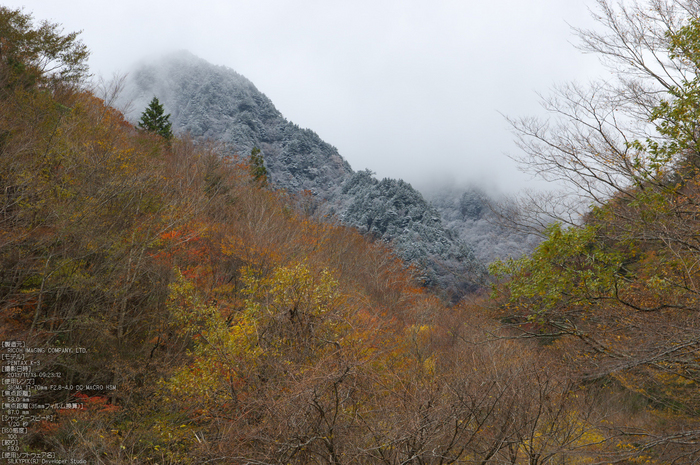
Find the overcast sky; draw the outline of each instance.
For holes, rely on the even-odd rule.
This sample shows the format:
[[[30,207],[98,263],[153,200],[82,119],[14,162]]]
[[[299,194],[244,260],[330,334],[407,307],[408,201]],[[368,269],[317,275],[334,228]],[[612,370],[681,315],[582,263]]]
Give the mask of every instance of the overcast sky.
[[[571,45],[577,42],[569,26],[588,27],[592,25],[587,7],[593,7],[593,0],[361,0],[345,1],[321,0],[3,0],[3,4],[13,8],[22,7],[38,20],[47,19],[61,24],[66,32],[82,30],[81,39],[91,49],[91,72],[107,77],[116,72],[126,72],[139,59],[183,48],[212,63],[229,67],[250,79],[289,120],[318,132],[321,138],[335,146],[356,170],[369,168],[380,177],[403,178],[421,189],[427,183],[460,183],[480,181],[503,192],[530,185],[529,176],[521,174],[505,154],[518,151],[503,115],[522,116],[541,114],[537,93],[547,94],[553,84],[576,80],[584,82],[605,74],[595,57],[582,54]]]

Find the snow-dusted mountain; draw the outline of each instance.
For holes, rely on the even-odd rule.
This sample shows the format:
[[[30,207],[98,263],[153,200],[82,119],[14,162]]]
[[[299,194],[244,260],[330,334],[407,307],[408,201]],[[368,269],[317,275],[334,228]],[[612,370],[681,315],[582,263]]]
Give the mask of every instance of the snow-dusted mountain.
[[[207,138],[223,142],[240,154],[249,154],[253,147],[260,148],[273,185],[295,192],[309,190],[322,200],[322,209],[344,222],[385,241],[392,243],[400,256],[425,271],[423,277],[426,283],[440,285],[454,296],[474,288],[485,273],[485,267],[476,257],[473,250],[456,232],[445,227],[439,213],[419,192],[403,181],[389,179],[377,180],[367,171],[354,172],[334,147],[320,139],[314,132],[289,122],[251,82],[231,69],[213,65],[187,52],[178,52],[138,66],[129,76],[121,100],[131,102],[132,113],[126,116],[135,122],[154,95],[170,114],[174,132],[189,132],[194,138]]]
[[[541,241],[541,236],[516,230],[503,224],[503,220],[490,209],[494,199],[482,190],[477,188],[461,189],[449,187],[443,189],[425,192],[425,196],[440,214],[444,225],[449,229],[457,232],[459,238],[471,245],[476,255],[477,259],[486,264],[498,259],[515,258],[531,253]]]
[[[229,68],[213,65],[184,50],[138,66],[129,76],[122,99],[131,102],[132,114],[127,116],[135,121],[155,94],[170,115],[175,132],[189,132],[194,138],[207,138],[227,143],[235,151],[242,155],[250,153],[253,147],[261,149],[273,183],[293,191],[309,190],[325,198],[353,171],[334,147],[320,139],[313,131],[301,128],[286,119],[275,107],[270,100],[247,79]]]

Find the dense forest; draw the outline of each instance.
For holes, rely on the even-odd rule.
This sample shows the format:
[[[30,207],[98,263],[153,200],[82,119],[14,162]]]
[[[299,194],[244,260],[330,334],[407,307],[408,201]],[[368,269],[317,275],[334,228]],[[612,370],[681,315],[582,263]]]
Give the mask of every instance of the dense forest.
[[[89,87],[86,46],[55,24],[34,21],[28,13],[0,6],[0,341],[24,341],[27,347],[86,350],[30,353],[27,359],[56,378],[40,378],[30,389],[32,402],[47,407],[33,416],[17,446],[24,455],[51,452],[68,463],[169,464],[355,464],[577,464],[616,463],[687,464],[700,462],[700,324],[698,313],[700,246],[700,129],[700,5],[695,1],[659,0],[624,8],[599,0],[596,19],[605,32],[578,31],[585,50],[601,53],[619,78],[602,84],[562,86],[545,104],[552,118],[512,120],[523,149],[522,163],[543,175],[568,182],[569,192],[522,199],[514,222],[545,237],[529,256],[492,263],[493,287],[449,303],[419,281],[425,270],[401,260],[386,243],[314,214],[307,194],[271,188],[248,158],[231,155],[223,145],[181,135],[167,138],[132,125],[110,104],[109,94]],[[399,193],[401,185],[385,182],[379,188]]]
[[[180,51],[137,65],[124,80],[122,91],[116,100],[116,105],[128,109],[127,120],[135,121],[147,102],[155,95],[172,118],[174,131],[187,134],[196,140],[216,141],[222,144],[222,152],[249,154],[253,149],[260,150],[272,187],[294,193],[308,193],[309,205],[318,214],[357,228],[391,245],[401,258],[421,271],[420,280],[455,301],[482,283],[487,268],[476,256],[468,240],[463,240],[458,232],[444,226],[440,213],[427,202],[421,193],[402,180],[388,179],[378,180],[367,170],[355,172],[336,148],[324,141],[312,130],[302,128],[286,119],[253,83],[232,69],[214,65],[185,51]]]

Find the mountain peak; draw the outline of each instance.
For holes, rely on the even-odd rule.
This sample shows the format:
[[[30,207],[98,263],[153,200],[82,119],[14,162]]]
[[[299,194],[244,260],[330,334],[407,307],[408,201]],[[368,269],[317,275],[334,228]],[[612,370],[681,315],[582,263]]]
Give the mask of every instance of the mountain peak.
[[[138,65],[129,78],[124,94],[126,99],[130,100],[135,111],[128,115],[129,120],[135,121],[140,111],[153,96],[157,96],[171,116],[175,132],[187,132],[196,138],[207,138],[225,142],[231,151],[247,156],[255,146],[261,150],[271,175],[271,181],[279,186],[295,191],[308,190],[319,193],[322,197],[352,171],[349,165],[332,146],[319,138],[313,131],[302,129],[286,120],[267,97],[246,78],[230,68],[214,65],[185,51],[179,51]]]
[[[269,99],[247,79],[229,68],[213,65],[185,51],[179,51],[139,65],[128,80],[125,96],[133,101],[133,107],[139,112],[154,95],[159,99],[170,114],[174,132],[187,132],[196,138],[206,138],[223,142],[232,151],[247,156],[255,146],[261,150],[272,185],[294,192],[311,191],[321,202],[323,211],[336,215],[345,222],[394,245],[400,256],[426,270],[424,281],[462,290],[474,287],[472,283],[465,283],[464,276],[474,277],[483,273],[484,267],[477,262],[470,247],[442,225],[439,214],[410,184],[390,179],[379,181],[366,172],[355,173],[334,147],[324,141],[312,130],[302,128],[284,118]],[[134,121],[138,115],[131,113],[130,119]]]

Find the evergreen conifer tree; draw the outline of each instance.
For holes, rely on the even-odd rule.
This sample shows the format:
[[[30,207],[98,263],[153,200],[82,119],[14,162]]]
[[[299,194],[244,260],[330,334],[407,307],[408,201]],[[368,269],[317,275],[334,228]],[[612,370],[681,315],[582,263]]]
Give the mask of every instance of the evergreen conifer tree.
[[[250,167],[251,173],[254,179],[259,185],[263,186],[267,186],[267,181],[268,173],[266,168],[264,165],[264,159],[259,148],[254,147],[251,152],[250,161]]]
[[[169,120],[170,114],[164,115],[164,110],[158,99],[154,96],[152,100],[142,114],[141,118],[138,123],[139,127],[147,131],[155,133],[163,137],[167,140],[173,137],[172,129],[172,125]]]

